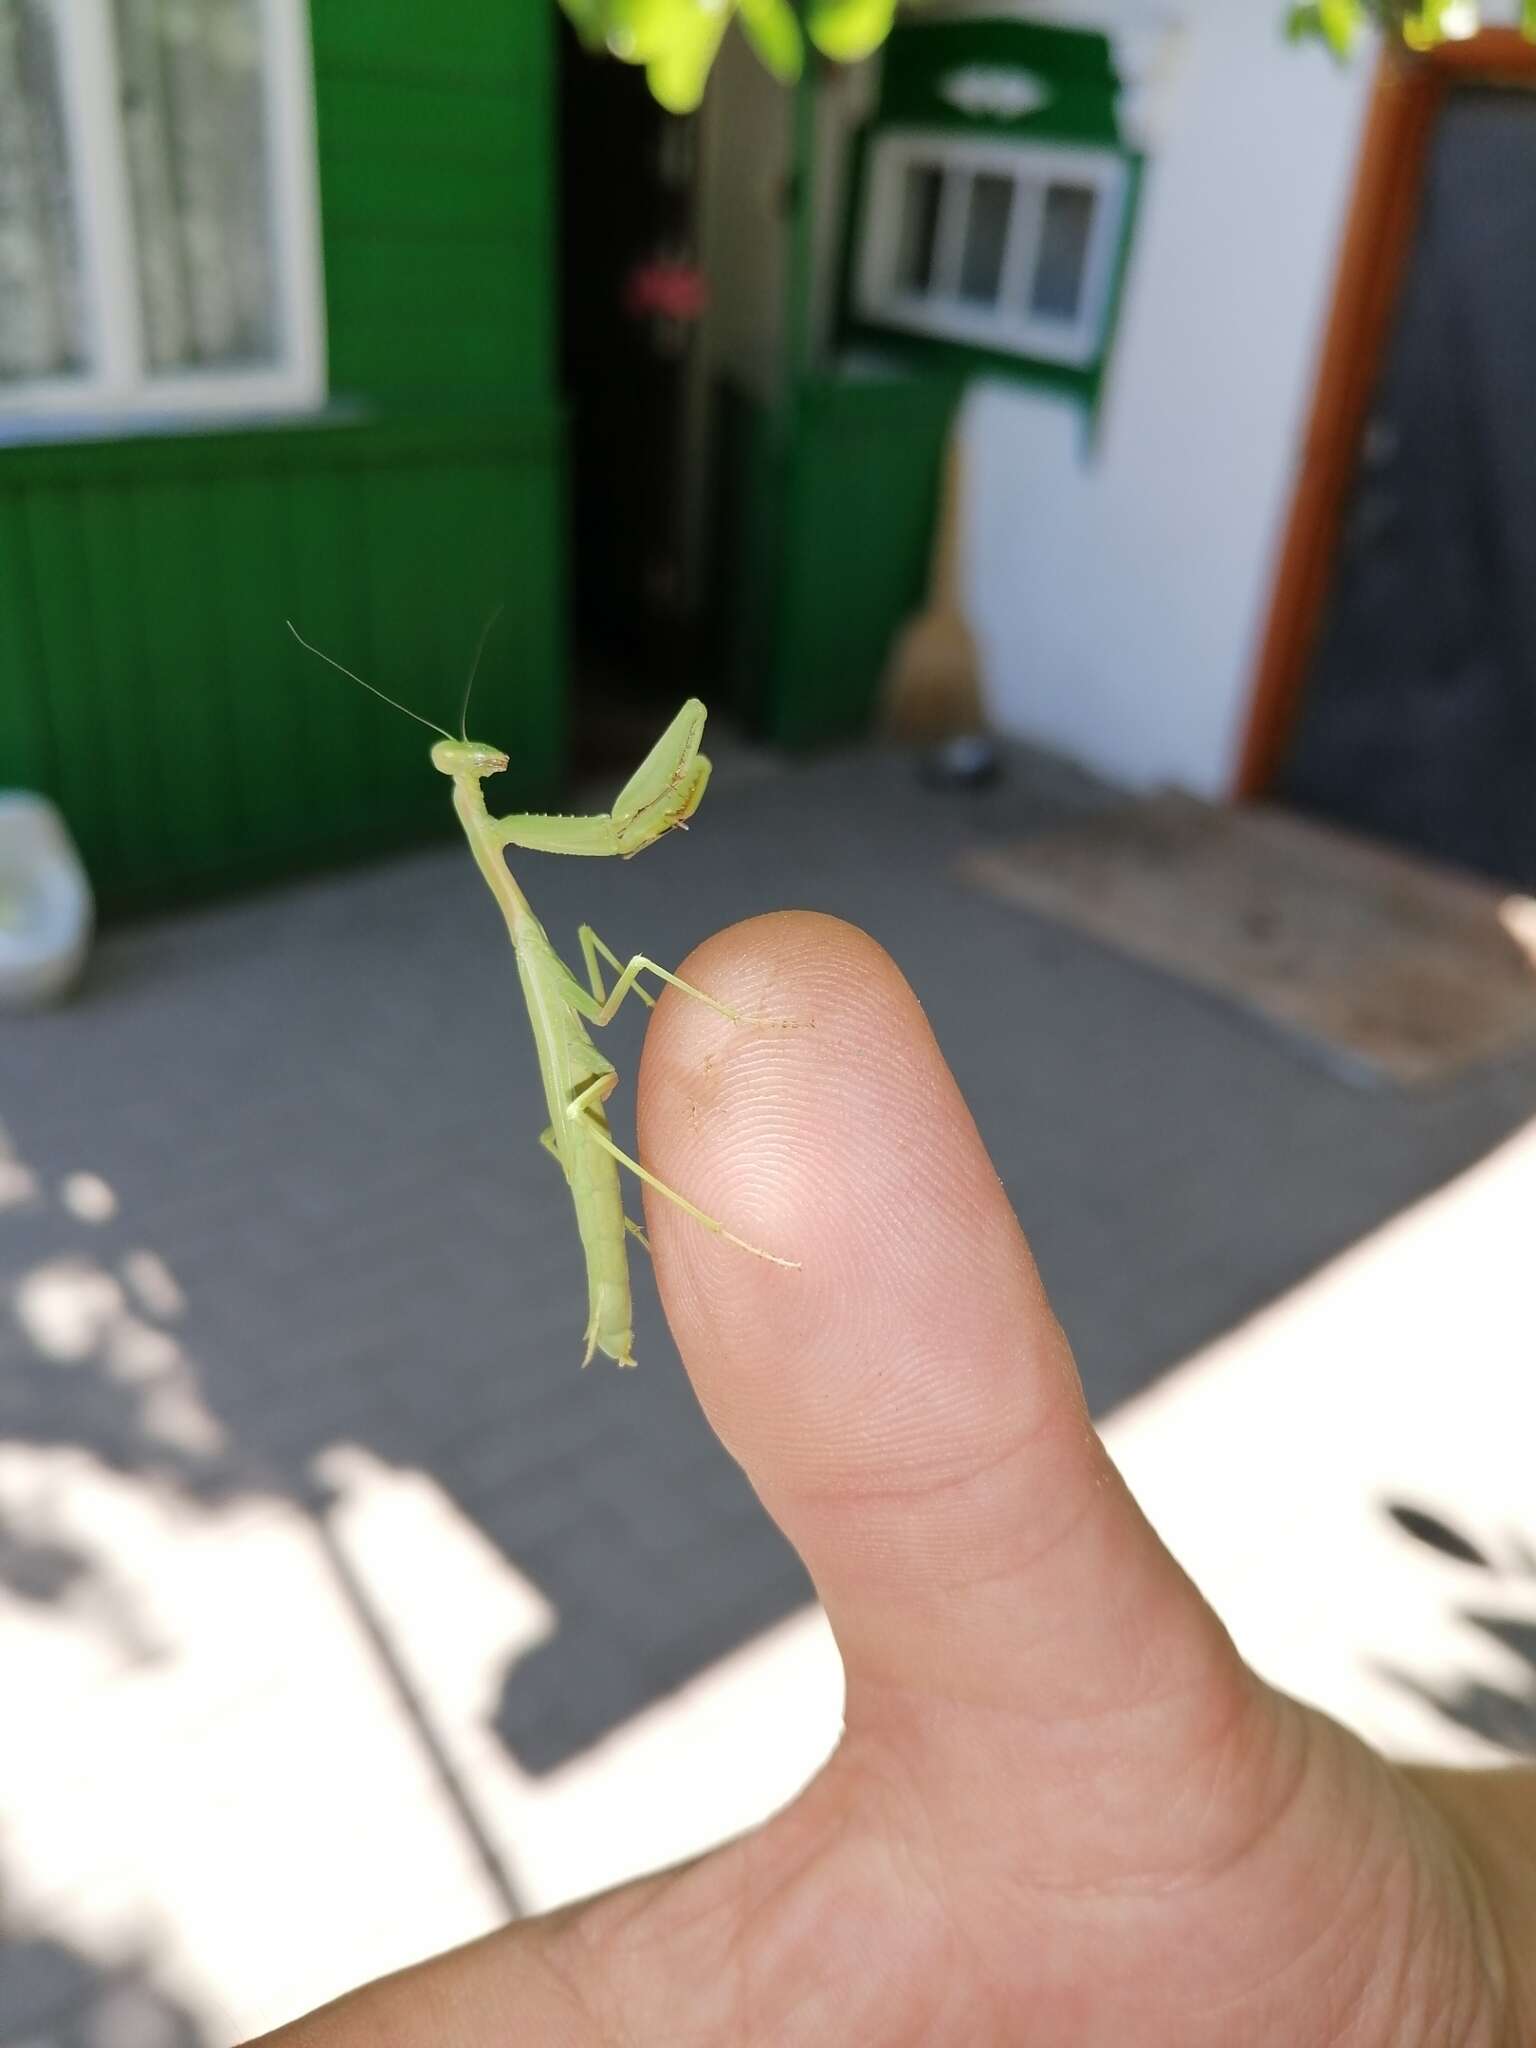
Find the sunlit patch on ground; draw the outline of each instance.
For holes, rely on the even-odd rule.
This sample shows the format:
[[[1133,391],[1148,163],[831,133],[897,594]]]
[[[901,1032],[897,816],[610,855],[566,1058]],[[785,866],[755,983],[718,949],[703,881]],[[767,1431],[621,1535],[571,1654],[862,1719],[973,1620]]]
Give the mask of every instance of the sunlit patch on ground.
[[[362,1979],[500,1924],[512,1903],[538,1908],[700,1849],[789,1796],[821,1759],[838,1726],[837,1666],[819,1616],[786,1624],[565,1769],[534,1780],[518,1770],[489,1728],[506,1665],[558,1625],[547,1605],[423,1475],[386,1472],[364,1453],[340,1448],[326,1462],[331,1501],[312,1518],[288,1503],[251,1501],[209,1511],[71,1452],[8,1451],[0,1465],[0,1516],[14,1543],[68,1560],[68,1597],[42,1602],[0,1594],[0,1661],[12,1679],[0,1704],[0,1849],[7,1942],[57,1945],[97,1977],[104,1999],[131,1966],[216,2043],[274,2024]]]
[[[126,1399],[142,1471],[126,1472],[83,1447],[0,1442],[0,2042],[27,2048],[78,2038],[96,2048],[185,2048],[244,2039],[365,1979],[537,1909],[705,1847],[787,1799],[824,1756],[838,1725],[840,1675],[824,1624],[814,1612],[783,1624],[565,1768],[533,1777],[518,1768],[494,1729],[507,1671],[559,1628],[556,1611],[432,1480],[341,1442],[311,1461],[309,1486],[297,1497],[230,1459],[228,1435],[204,1403],[197,1363],[169,1327],[189,1306],[165,1260],[141,1247],[109,1264],[80,1251],[43,1259],[19,1272],[7,1304],[37,1369],[94,1377]],[[105,1220],[116,1208],[79,1200],[80,1174],[60,1204],[76,1220]]]
[[[1536,1330],[1530,1312],[1531,1217],[1536,1216],[1536,1124],[1223,1339],[1113,1417],[1105,1435],[1152,1520],[1226,1619],[1249,1659],[1281,1685],[1324,1706],[1397,1755],[1481,1764],[1514,1750],[1536,1753],[1536,1501],[1530,1475],[1536,1432]]]

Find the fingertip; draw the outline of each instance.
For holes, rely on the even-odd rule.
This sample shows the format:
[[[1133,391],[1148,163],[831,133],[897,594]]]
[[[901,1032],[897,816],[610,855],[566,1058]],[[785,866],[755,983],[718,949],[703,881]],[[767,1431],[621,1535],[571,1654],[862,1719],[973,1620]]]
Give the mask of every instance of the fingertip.
[[[739,1026],[669,990],[652,1023],[639,1076],[641,1148],[653,1170],[738,1235],[800,1267],[789,1273],[714,1240],[659,1198],[649,1201],[661,1291],[682,1351],[716,1426],[740,1455],[742,1431],[781,1440],[798,1431],[796,1465],[837,1464],[849,1437],[875,1448],[890,1468],[933,1455],[925,1409],[953,1400],[975,1376],[977,1355],[995,1361],[999,1331],[1023,1287],[1038,1291],[1026,1246],[916,997],[888,953],[859,928],[821,914],[789,912],[754,919],[714,935],[683,964],[682,977],[753,1022]],[[991,1403],[1023,1401],[1026,1390],[991,1387]]]

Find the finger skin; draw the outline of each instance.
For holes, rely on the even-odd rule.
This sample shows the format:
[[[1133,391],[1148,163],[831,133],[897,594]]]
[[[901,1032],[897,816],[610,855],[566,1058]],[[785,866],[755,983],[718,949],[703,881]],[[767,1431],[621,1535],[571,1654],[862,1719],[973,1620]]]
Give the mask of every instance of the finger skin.
[[[832,919],[791,913],[733,928],[694,954],[686,977],[743,1013],[782,1022],[738,1028],[698,1006],[665,997],[648,1038],[639,1087],[640,1147],[652,1168],[742,1235],[802,1264],[790,1274],[722,1245],[658,1200],[647,1204],[663,1301],[702,1403],[816,1577],[849,1665],[851,1715],[880,1691],[940,1687],[951,1698],[1025,1700],[1043,1722],[1085,1716],[1161,1684],[1171,1626],[1180,1663],[1195,1653],[1240,1674],[1225,1637],[1145,1525],[1091,1427],[1067,1344],[1050,1312],[1029,1249],[917,1001],[888,956],[866,936]],[[1029,1640],[1000,1634],[1027,1587]]]

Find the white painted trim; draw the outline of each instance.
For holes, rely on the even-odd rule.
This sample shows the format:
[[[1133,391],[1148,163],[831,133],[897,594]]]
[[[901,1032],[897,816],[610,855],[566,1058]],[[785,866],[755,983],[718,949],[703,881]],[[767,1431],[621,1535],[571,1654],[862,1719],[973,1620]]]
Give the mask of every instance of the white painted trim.
[[[1045,190],[1043,183],[1032,180],[1015,186],[998,297],[1006,304],[1023,304],[1030,284],[1044,226]]]
[[[91,368],[78,380],[49,380],[68,386],[77,405],[84,396],[93,406],[107,402],[108,393],[128,387],[136,377],[137,284],[132,267],[131,223],[119,139],[117,71],[105,0],[53,1],[59,75],[66,116],[66,143],[79,240],[86,315],[86,349]],[[7,408],[27,404],[27,386],[10,385],[0,401]]]
[[[870,147],[854,285],[858,313],[874,324],[1077,367],[1089,365],[1100,355],[1129,187],[1125,157],[1112,150],[1065,144],[973,137],[947,130],[894,129],[876,136]],[[1031,314],[1026,297],[1043,238],[1045,187],[1056,180],[1094,187],[1098,197],[1086,255],[1078,316],[1069,322]],[[966,205],[978,171],[1011,178],[1015,197],[998,303],[989,308],[958,297]],[[904,293],[895,286],[904,182],[910,168],[938,167],[944,174],[931,284],[926,293]]]
[[[320,406],[327,393],[327,360],[314,69],[308,0],[263,0],[275,88],[269,101],[270,163],[274,192],[274,216],[283,327],[289,353],[290,404]]]
[[[117,58],[108,0],[53,0],[67,145],[77,212],[90,368],[79,377],[54,377],[0,386],[0,418],[63,413],[129,419],[307,412],[325,404],[327,375],[313,71],[307,0],[260,0],[267,95],[268,172],[281,360],[264,368],[154,375],[145,368],[135,236],[120,115]]]
[[[960,66],[941,76],[937,86],[938,96],[972,119],[1015,120],[1047,106],[1057,93],[1053,84],[1039,74],[1020,66],[997,63],[975,63]]]

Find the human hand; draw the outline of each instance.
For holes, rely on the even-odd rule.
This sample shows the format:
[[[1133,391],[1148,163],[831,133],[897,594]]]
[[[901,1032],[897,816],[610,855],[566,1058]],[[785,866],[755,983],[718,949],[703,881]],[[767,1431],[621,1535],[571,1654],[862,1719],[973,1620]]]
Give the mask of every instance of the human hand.
[[[1337,1725],[1261,1683],[1140,1514],[1089,1423],[1074,1366],[997,1178],[910,990],[872,940],[831,920],[797,914],[756,920],[710,940],[681,972],[742,1012],[792,1015],[802,1029],[754,1034],[668,995],[650,1027],[640,1083],[641,1153],[656,1172],[753,1240],[804,1262],[792,1275],[724,1247],[661,1200],[646,1203],[662,1297],[701,1404],[814,1576],[847,1666],[846,1734],[823,1773],[767,1825],[689,1865],[498,1934],[364,1990],[268,2039],[267,2048],[443,2048],[854,2044],[863,2048],[1497,2048],[1536,2041],[1536,1776],[1396,1771]]]

